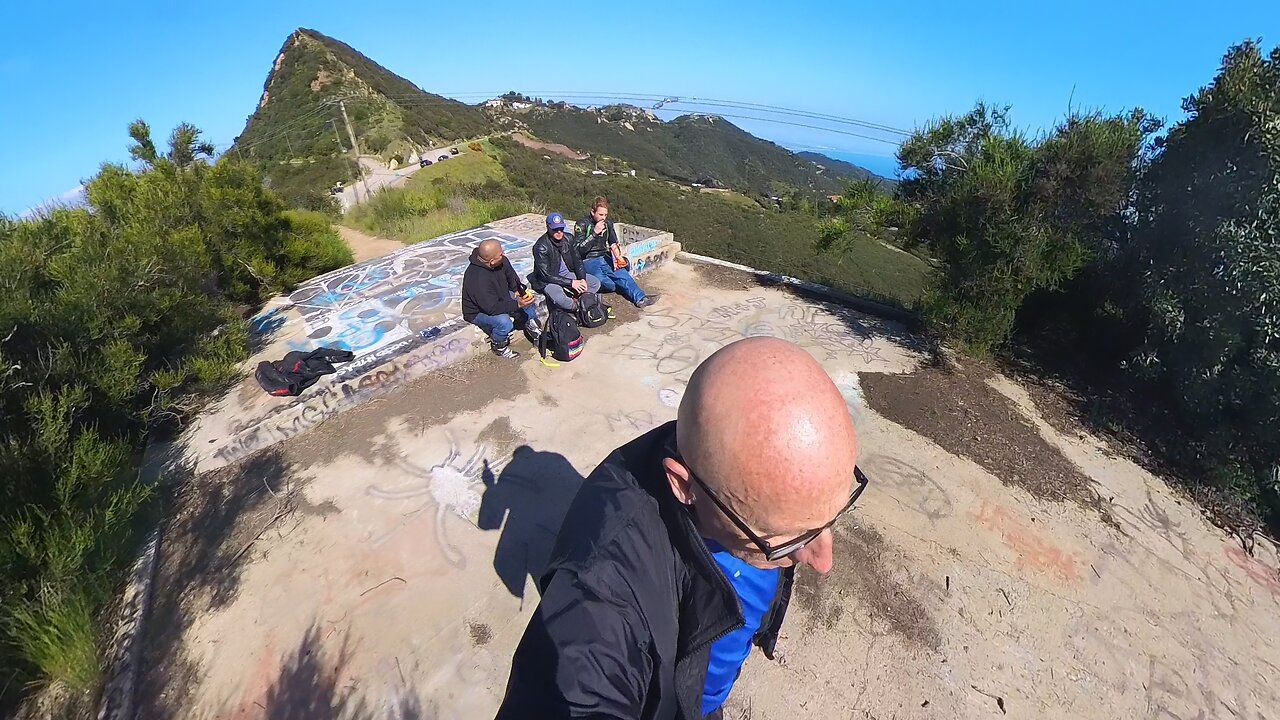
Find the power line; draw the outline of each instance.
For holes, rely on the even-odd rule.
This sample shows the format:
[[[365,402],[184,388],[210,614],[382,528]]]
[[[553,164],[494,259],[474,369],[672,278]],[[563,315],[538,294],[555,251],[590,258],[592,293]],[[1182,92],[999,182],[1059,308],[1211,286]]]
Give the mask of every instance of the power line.
[[[839,129],[766,117],[714,112],[701,114],[728,119],[739,119],[818,130],[846,136],[855,137],[897,146],[900,141]],[[431,98],[416,98],[405,96],[397,101],[410,105],[423,105],[438,104],[442,102]],[[821,120],[826,117],[819,114],[809,114],[799,111],[785,114]],[[848,120],[849,124],[875,130],[883,130],[876,126],[856,121]],[[896,129],[883,129],[885,131],[897,134],[910,134]],[[637,99],[633,96],[613,96],[625,99]],[[598,98],[602,96],[594,95],[590,97]]]
[[[776,105],[712,98],[705,98],[694,96],[680,96],[673,93],[657,94],[631,93],[612,91],[597,92],[585,91],[563,91],[536,90],[523,93],[527,96],[531,94],[542,96],[561,98],[600,99],[617,99],[668,104],[677,103],[764,110],[781,114],[794,115],[859,126],[907,136],[913,133],[909,130],[888,125],[859,119]],[[449,95],[456,96],[480,96],[493,97],[489,93],[464,92]]]

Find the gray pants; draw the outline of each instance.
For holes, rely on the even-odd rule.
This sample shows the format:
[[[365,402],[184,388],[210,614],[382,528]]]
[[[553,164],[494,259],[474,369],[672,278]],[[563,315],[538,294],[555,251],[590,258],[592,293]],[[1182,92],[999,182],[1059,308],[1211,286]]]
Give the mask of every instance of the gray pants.
[[[573,298],[567,296],[565,287],[555,284],[549,284],[544,288],[543,293],[551,303],[562,309],[572,312],[576,309],[576,304]],[[585,279],[587,283],[589,292],[598,293],[600,289],[600,283],[599,279],[592,275],[588,274]]]

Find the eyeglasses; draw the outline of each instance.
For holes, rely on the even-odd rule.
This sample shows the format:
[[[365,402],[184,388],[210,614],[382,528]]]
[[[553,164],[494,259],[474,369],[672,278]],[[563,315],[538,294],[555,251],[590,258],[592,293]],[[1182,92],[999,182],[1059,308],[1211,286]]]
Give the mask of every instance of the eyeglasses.
[[[855,465],[854,474],[857,485],[847,503],[831,520],[821,527],[807,531],[794,539],[776,546],[761,538],[700,479],[690,470],[690,478],[699,485],[718,508],[764,555],[768,561],[778,561],[800,550],[837,522],[843,515],[851,509],[868,484],[868,477]]]

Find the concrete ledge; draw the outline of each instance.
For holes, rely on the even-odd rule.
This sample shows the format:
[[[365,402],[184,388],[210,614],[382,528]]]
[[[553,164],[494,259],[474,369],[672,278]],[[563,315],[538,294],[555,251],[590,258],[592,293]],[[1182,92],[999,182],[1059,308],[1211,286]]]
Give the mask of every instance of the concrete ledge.
[[[827,286],[768,271],[764,271],[747,266],[680,250],[678,258],[692,262],[723,267],[754,275],[771,283],[784,285],[801,292],[837,301],[858,311],[896,321],[911,329],[919,328],[921,321],[920,316],[915,312],[865,298],[852,295]]]
[[[218,403],[196,420],[175,446],[157,453],[197,472],[212,470],[295,436],[337,414],[357,406],[427,374],[483,351],[487,348],[485,334],[461,319],[460,284],[472,249],[483,240],[499,239],[516,270],[523,278],[532,268],[531,244],[546,231],[543,215],[526,214],[407,246],[388,255],[337,270],[307,281],[289,294],[272,300],[251,322],[260,349],[241,367],[245,379]],[[356,358],[293,399],[268,396],[256,384],[251,374],[261,360],[277,360],[291,350],[307,351],[324,345],[354,351]],[[634,225],[618,224],[633,271],[638,275],[673,259],[681,248],[670,233]],[[152,477],[165,473],[169,466],[148,468]]]

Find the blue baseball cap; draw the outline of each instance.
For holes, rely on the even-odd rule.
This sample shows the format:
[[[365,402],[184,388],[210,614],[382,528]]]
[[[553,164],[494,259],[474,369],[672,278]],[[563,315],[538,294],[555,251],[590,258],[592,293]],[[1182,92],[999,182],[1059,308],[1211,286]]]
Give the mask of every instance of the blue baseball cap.
[[[546,224],[548,231],[559,230],[564,230],[567,226],[563,216],[559,213],[551,213],[546,218]]]

